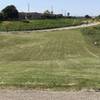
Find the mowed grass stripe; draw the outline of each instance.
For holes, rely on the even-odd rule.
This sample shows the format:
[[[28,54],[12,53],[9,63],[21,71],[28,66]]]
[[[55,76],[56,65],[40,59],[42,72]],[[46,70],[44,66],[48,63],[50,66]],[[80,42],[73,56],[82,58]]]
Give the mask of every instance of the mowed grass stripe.
[[[83,48],[87,44],[84,41],[82,36],[79,31],[72,30],[70,31],[51,32],[45,33],[37,33],[39,35],[35,38],[35,35],[36,33],[30,34],[29,33],[30,37],[25,37],[27,36],[20,38],[15,35],[12,34],[14,39],[10,39],[6,40],[6,42],[2,40],[2,45],[5,42],[6,45],[6,43],[9,45],[7,45],[8,47],[7,48],[3,48],[3,51],[1,46],[1,54],[0,56],[5,60],[13,60],[15,61],[20,60],[24,61],[33,60],[55,60],[64,59],[68,57],[69,56],[75,57],[80,56],[88,56],[86,55],[93,56]],[[30,44],[36,44],[34,45],[30,46],[32,45]],[[5,36],[5,38],[4,40],[7,38]],[[26,42],[21,42],[24,41],[25,41]],[[20,36],[19,33],[18,35]],[[24,38],[24,40],[22,39]],[[5,47],[7,46],[3,46]],[[7,57],[8,55],[8,59]],[[10,52],[11,51],[13,52]]]
[[[100,63],[99,56],[98,54],[98,58],[94,56],[85,49],[85,47],[94,54],[97,55],[97,53],[93,51],[93,49],[97,49],[90,45],[86,42],[84,36],[80,31],[81,30],[63,30],[65,31],[61,31],[34,33],[36,32],[30,33],[20,33],[12,34],[14,33],[8,34],[0,34],[0,43],[3,45],[0,45],[0,86],[7,87],[19,87],[36,88],[40,88],[45,89],[49,88],[54,89],[73,89],[92,88],[99,88],[100,86]]]

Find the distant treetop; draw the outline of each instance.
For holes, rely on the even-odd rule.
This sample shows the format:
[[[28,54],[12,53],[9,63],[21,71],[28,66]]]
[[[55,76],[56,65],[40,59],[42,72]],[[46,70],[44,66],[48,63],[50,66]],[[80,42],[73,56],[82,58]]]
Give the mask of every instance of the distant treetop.
[[[18,11],[14,5],[10,5],[6,7],[0,12],[3,14],[4,19],[8,20],[13,19],[17,19],[19,16]]]

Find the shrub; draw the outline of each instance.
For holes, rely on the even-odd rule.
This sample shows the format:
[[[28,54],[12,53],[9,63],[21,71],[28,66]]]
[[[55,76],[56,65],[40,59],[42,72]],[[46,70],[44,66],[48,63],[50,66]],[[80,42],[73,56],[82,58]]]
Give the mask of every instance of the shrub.
[[[21,22],[26,23],[30,23],[30,21],[28,20],[24,20]]]

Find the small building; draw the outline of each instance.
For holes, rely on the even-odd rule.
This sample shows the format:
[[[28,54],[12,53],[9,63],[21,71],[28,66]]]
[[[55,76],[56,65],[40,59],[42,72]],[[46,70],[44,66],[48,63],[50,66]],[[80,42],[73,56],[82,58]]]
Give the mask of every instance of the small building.
[[[19,17],[20,21],[22,19],[27,19],[25,18],[30,19],[41,19],[43,14],[42,13],[32,12],[27,13],[25,12],[19,12]]]

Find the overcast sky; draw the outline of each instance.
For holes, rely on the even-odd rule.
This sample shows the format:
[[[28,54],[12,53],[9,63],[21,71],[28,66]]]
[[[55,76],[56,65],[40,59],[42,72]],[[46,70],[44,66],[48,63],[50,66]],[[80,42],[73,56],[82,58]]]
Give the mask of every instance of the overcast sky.
[[[79,16],[88,14],[92,16],[99,15],[100,13],[100,0],[0,0],[0,10],[4,8],[6,6],[11,4],[15,5],[18,9],[18,10],[22,12],[23,11],[28,11],[28,7],[27,6],[29,2],[30,6],[30,11],[36,12],[34,11],[41,12],[42,12],[48,9],[48,10],[52,10],[50,9],[53,8],[56,14],[57,13],[63,13],[61,12],[65,13],[65,9],[66,11],[71,13],[71,15],[75,15]]]

